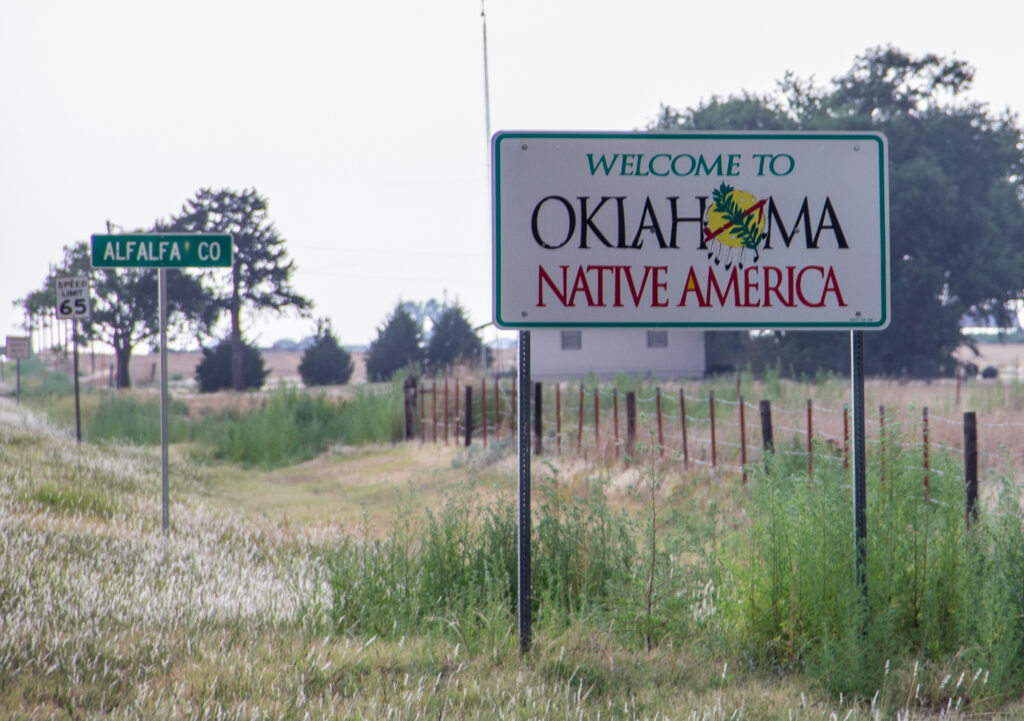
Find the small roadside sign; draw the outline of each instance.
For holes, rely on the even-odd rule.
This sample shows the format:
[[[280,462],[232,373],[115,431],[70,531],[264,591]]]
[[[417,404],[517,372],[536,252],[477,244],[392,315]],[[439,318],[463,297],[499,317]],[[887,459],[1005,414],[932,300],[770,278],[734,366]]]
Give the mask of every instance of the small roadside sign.
[[[74,320],[87,319],[91,317],[90,279],[86,276],[74,276],[72,277],[57,277],[55,281],[56,303],[56,315],[58,319],[70,319]]]
[[[190,267],[232,267],[232,235],[225,234],[92,234],[91,239],[92,266],[96,268],[125,267],[177,268]]]
[[[31,356],[31,349],[29,336],[10,336],[9,334],[6,338],[6,354],[9,359],[16,360],[28,360]]]

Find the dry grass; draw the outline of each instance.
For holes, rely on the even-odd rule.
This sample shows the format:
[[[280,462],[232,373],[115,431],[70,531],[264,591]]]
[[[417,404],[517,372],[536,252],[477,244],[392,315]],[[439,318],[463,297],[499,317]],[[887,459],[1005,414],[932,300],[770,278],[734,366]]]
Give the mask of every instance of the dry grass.
[[[456,487],[488,493],[511,493],[516,465],[508,453],[419,444],[336,449],[310,462],[274,471],[245,471],[226,465],[198,466],[176,451],[172,468],[171,533],[159,533],[159,460],[155,449],[81,446],[34,414],[0,399],[0,717],[7,719],[283,719],[448,718],[625,719],[859,721],[975,718],[962,708],[937,709],[903,698],[888,707],[822,696],[799,676],[758,672],[722,650],[668,645],[647,651],[623,646],[611,633],[578,630],[542,635],[528,658],[518,655],[512,627],[485,649],[441,640],[408,638],[386,641],[334,635],[324,623],[328,595],[321,558],[341,534],[359,530],[379,538],[404,502],[435,507]],[[869,384],[869,408],[883,404],[910,419],[924,406],[953,419],[973,402],[993,441],[1012,442],[1019,406],[1012,389],[978,384],[965,388],[958,408],[948,384]],[[740,516],[721,474],[700,466],[686,473],[677,466],[667,478],[662,497],[668,505],[687,504],[696,515]],[[609,478],[620,504],[643,508],[639,470],[570,456],[534,463],[535,474],[558,472],[568,490],[596,473]],[[831,434],[836,418],[818,412],[815,427]],[[1022,718],[1019,707],[984,718]],[[832,394],[819,401],[832,406]]]

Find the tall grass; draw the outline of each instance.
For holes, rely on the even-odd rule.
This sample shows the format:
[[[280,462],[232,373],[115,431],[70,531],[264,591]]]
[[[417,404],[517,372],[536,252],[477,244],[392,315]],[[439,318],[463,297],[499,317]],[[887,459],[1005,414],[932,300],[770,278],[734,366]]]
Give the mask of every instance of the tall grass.
[[[513,498],[503,496],[486,503],[466,494],[451,497],[441,511],[419,515],[406,508],[383,540],[360,541],[348,536],[328,557],[330,583],[333,590],[332,623],[342,633],[387,638],[424,634],[456,638],[478,649],[481,640],[504,639],[513,633],[518,602],[517,555],[518,514]],[[533,514],[531,613],[537,626],[552,632],[578,627],[611,629],[631,646],[686,639],[695,622],[708,618],[699,608],[707,602],[709,582],[705,572],[686,568],[635,518],[610,506],[604,482],[599,477],[573,487],[559,481],[557,470],[553,468],[536,486],[537,507]],[[648,545],[640,546],[645,533]]]
[[[309,460],[335,444],[358,444],[370,442],[395,442],[401,437],[402,421],[401,397],[392,392],[379,393],[369,389],[360,389],[354,399],[335,400],[326,395],[282,387],[271,392],[257,409],[243,413],[231,412],[205,417],[193,430],[194,437],[209,446],[214,457],[249,466],[272,468]]]
[[[805,668],[835,692],[869,697],[895,676],[923,663],[927,669],[985,670],[984,697],[1006,697],[1016,692],[1024,675],[1024,522],[1012,485],[1004,482],[999,503],[968,526],[965,521],[964,494],[958,455],[934,455],[927,491],[918,450],[904,446],[893,431],[884,456],[876,452],[869,460],[867,486],[868,545],[865,589],[857,585],[854,564],[854,532],[848,471],[839,458],[822,453],[812,481],[800,469],[803,461],[782,451],[752,477],[745,504],[751,523],[732,538],[723,554],[721,611],[736,643],[766,663]],[[952,690],[932,689],[938,697]]]
[[[976,717],[980,699],[1000,684],[999,668],[1013,674],[1021,629],[999,609],[1020,599],[1020,518],[1013,509],[982,515],[970,538],[986,563],[969,569],[988,608],[973,625],[979,644],[940,660],[896,655],[878,669],[879,684],[863,703],[811,688],[804,673],[767,674],[748,644],[738,653],[712,640],[738,622],[715,607],[731,574],[716,572],[697,548],[719,549],[732,532],[748,533],[743,512],[720,519],[706,499],[737,496],[738,481],[678,478],[649,456],[635,483],[634,516],[619,511],[621,479],[600,471],[587,481],[549,466],[537,484],[534,532],[534,644],[530,654],[520,655],[515,640],[515,507],[509,495],[490,502],[456,489],[446,505],[422,516],[410,501],[389,535],[375,543],[205,508],[199,500],[209,494],[200,465],[173,457],[171,530],[162,534],[154,482],[159,464],[151,448],[81,445],[0,400],[0,717],[14,721],[45,718],[162,719],[307,719],[418,718],[645,719],[805,721],[958,720]],[[780,452],[775,461],[794,486],[806,486],[802,460]],[[774,656],[791,667],[829,660],[807,643],[803,656]],[[1020,719],[1019,702],[984,718]],[[799,490],[777,493],[780,506]],[[863,644],[856,618],[852,643]]]

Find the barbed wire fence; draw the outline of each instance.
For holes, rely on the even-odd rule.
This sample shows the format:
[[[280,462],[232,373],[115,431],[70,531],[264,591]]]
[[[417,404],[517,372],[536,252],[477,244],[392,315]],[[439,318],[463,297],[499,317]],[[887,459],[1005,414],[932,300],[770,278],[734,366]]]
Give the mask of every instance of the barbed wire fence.
[[[656,387],[624,392],[606,385],[564,382],[534,382],[533,397],[533,450],[536,455],[579,457],[592,460],[628,462],[635,456],[637,442],[645,442],[661,456],[675,457],[684,469],[702,469],[746,476],[751,463],[760,462],[767,446],[776,454],[805,458],[808,477],[814,477],[815,463],[827,455],[849,464],[851,419],[849,407],[829,407],[807,399],[803,407],[788,407],[765,399],[747,400],[739,390],[729,399],[709,388],[704,395],[694,395],[682,387],[666,391]],[[900,448],[920,463],[909,470],[921,472],[926,493],[930,475],[940,472],[930,464],[935,453],[958,453],[965,461],[965,484],[972,482],[967,464],[973,457],[983,469],[993,470],[1024,465],[1024,445],[1012,442],[1024,427],[1024,422],[983,423],[974,411],[966,411],[960,418],[931,414],[928,408],[895,410],[881,406],[869,410],[864,425],[869,444],[878,452],[884,481],[886,453]],[[406,437],[422,443],[484,445],[515,439],[516,379],[474,379],[409,379],[406,383]]]

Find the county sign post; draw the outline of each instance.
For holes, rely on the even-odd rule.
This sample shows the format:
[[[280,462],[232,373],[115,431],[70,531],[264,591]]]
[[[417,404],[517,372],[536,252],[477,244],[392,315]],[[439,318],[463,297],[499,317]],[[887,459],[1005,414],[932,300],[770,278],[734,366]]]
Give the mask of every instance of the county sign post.
[[[503,328],[615,326],[674,326],[710,328],[883,329],[889,322],[889,287],[886,140],[878,133],[692,133],[688,134],[500,132],[492,139],[494,319]]]
[[[624,133],[498,132],[492,140],[493,319],[500,328],[519,329],[519,625],[521,650],[530,644],[530,329],[550,327],[680,327],[734,329],[846,329],[850,330],[854,425],[854,507],[857,580],[864,593],[866,535],[864,478],[863,330],[883,330],[890,322],[887,143],[879,133]]]
[[[159,304],[161,375],[161,468],[162,490],[162,527],[164,532],[169,531],[168,434],[167,324],[167,268],[198,267],[202,268],[231,267],[233,260],[231,234],[140,234],[94,234],[91,238],[92,264],[94,268],[157,268],[159,275]]]
[[[232,240],[230,234],[109,234],[111,235],[92,235],[92,265],[97,268],[106,267],[181,268],[188,267],[230,267],[232,263]]]

